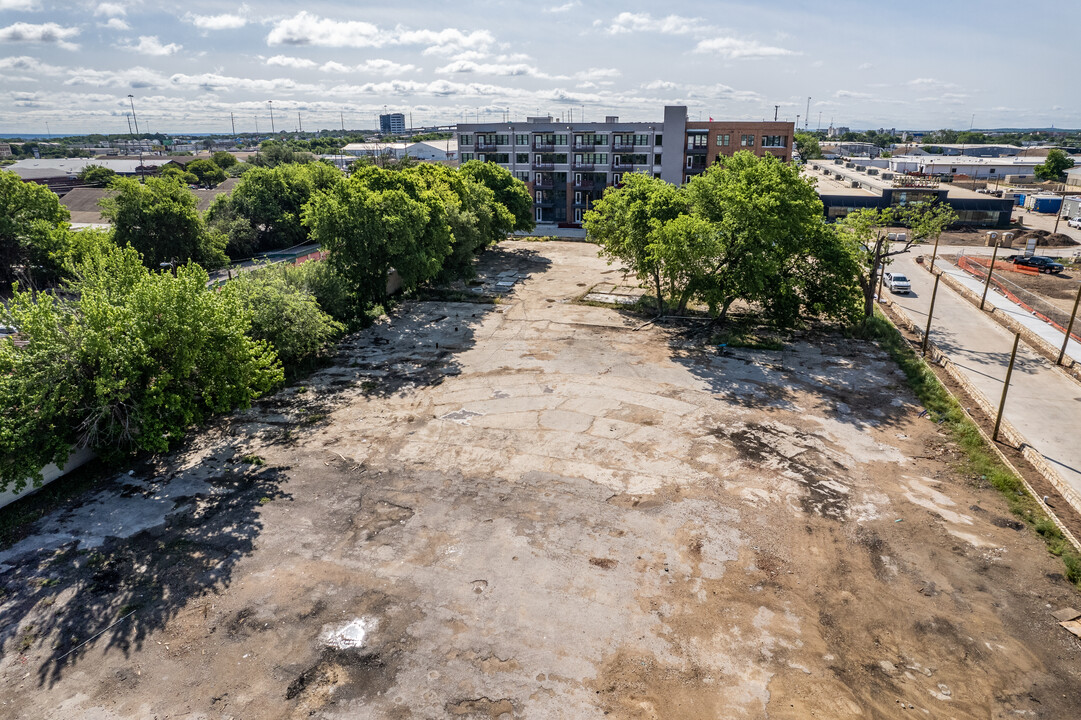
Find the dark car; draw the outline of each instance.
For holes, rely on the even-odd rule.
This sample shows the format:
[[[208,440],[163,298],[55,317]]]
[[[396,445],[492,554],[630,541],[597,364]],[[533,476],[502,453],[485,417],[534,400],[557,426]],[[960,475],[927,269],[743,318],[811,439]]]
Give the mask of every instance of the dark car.
[[[1032,256],[1030,257],[1017,257],[1012,261],[1017,265],[1035,268],[1040,272],[1049,273],[1061,273],[1066,268],[1062,264],[1055,262],[1052,258],[1044,256]]]

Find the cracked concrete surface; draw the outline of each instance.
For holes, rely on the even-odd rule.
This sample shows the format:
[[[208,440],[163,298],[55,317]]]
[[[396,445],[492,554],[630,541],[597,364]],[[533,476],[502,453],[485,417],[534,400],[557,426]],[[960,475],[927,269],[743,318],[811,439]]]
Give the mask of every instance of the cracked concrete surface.
[[[154,461],[40,522],[39,532],[4,552],[0,716],[16,718],[676,718],[1069,717],[1081,706],[1078,643],[1056,625],[1048,610],[1079,602],[1057,563],[1028,531],[1017,531],[995,492],[955,473],[953,447],[919,411],[898,370],[873,345],[826,336],[798,335],[781,351],[733,350],[722,356],[692,332],[653,326],[614,310],[568,302],[611,272],[589,244],[509,242],[481,260],[486,279],[520,278],[498,304],[414,302],[344,343],[333,366],[202,433],[184,452]],[[59,657],[130,609],[134,615],[66,658]],[[118,512],[139,522],[100,524]]]

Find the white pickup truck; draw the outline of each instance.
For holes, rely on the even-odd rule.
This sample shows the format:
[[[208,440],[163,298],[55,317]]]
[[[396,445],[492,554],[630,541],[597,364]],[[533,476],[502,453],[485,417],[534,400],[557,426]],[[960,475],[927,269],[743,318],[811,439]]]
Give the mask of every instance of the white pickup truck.
[[[909,280],[904,274],[892,272],[888,271],[884,273],[884,284],[892,293],[903,293],[908,294],[911,290],[911,285]]]

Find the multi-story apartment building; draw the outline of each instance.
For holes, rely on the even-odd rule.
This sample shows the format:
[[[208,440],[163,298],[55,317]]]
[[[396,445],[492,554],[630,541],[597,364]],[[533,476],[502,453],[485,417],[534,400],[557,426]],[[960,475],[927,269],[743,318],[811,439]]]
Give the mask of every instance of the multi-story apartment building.
[[[760,123],[748,122],[688,122],[685,106],[667,106],[662,122],[622,122],[616,117],[607,117],[603,123],[568,123],[555,121],[552,117],[528,117],[524,123],[458,124],[459,157],[463,163],[473,159],[498,163],[527,184],[533,197],[536,222],[581,224],[583,215],[609,186],[618,186],[626,172],[646,173],[678,185],[701,172],[721,155],[730,155],[739,150],[749,150],[758,155],[772,154],[785,161],[790,160],[794,128],[793,122]]]

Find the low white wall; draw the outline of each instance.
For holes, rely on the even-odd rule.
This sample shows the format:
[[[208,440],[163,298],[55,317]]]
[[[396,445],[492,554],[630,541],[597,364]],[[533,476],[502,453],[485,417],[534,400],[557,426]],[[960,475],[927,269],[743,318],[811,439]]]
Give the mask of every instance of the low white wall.
[[[51,463],[43,469],[43,480],[42,487],[67,473],[84,464],[96,456],[90,448],[82,448],[73,450],[63,468]],[[10,489],[0,492],[0,507],[6,506],[30,494],[36,490],[31,481],[30,480],[20,493],[16,493]]]

